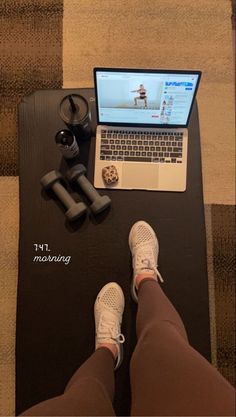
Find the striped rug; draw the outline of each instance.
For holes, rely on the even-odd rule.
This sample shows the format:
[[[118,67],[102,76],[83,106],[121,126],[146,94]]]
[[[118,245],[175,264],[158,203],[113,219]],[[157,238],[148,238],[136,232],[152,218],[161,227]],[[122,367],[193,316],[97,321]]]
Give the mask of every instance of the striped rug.
[[[101,0],[2,0],[0,6],[1,23],[0,27],[1,49],[0,136],[0,298],[0,415],[14,415],[15,377],[15,325],[18,259],[19,216],[17,106],[23,97],[39,89],[84,86],[92,86],[92,79],[86,75],[94,64],[119,65],[138,66],[145,57],[148,66],[152,67],[157,65],[154,55],[158,58],[162,67],[168,59],[164,45],[168,42],[165,23],[168,17],[169,32],[175,23],[175,42],[183,45],[183,35],[181,31],[181,12],[184,11],[184,20],[188,19],[188,46],[192,43],[197,49],[194,57],[188,49],[183,56],[182,67],[186,59],[188,67],[196,57],[197,65],[205,67],[206,81],[210,80],[212,75],[218,79],[220,91],[225,91],[223,107],[230,113],[229,103],[231,99],[228,95],[233,88],[231,82],[232,64],[230,60],[229,41],[231,34],[231,6],[229,0],[199,0],[198,5],[191,0],[147,0],[145,4],[140,0],[123,1]],[[203,171],[207,246],[208,254],[209,298],[211,326],[212,362],[231,383],[235,383],[234,368],[234,293],[235,249],[234,245],[235,215],[235,208],[230,187],[232,186],[228,172],[232,172],[232,164],[228,155],[234,151],[230,142],[226,158],[225,181],[226,186],[220,189],[220,200],[217,186],[222,179],[216,176],[218,159],[212,161],[211,156],[214,143],[205,141],[204,137],[210,137],[212,128],[208,124],[207,116],[210,120],[215,120],[215,115],[210,113],[213,106],[218,107],[217,94],[214,101],[210,102],[209,93],[216,84],[206,83],[199,98],[201,129],[203,133]],[[199,24],[203,29],[204,23],[211,47],[216,45],[214,53],[204,43],[205,36],[198,36]],[[136,24],[143,15],[151,19],[148,31]],[[173,56],[172,66],[180,67],[181,63],[174,48],[170,46]],[[132,29],[132,41],[125,27],[122,33],[121,21],[130,21],[126,28]],[[147,52],[148,42],[152,42],[158,33],[158,39]],[[220,121],[216,122],[213,129],[220,130],[221,126]],[[110,19],[109,30],[105,31],[104,25]],[[225,71],[226,85],[220,83]],[[133,3],[134,17],[128,4]],[[217,136],[217,144],[221,146],[221,138]],[[215,22],[220,22],[220,34]],[[221,51],[217,59],[217,44]],[[140,55],[134,54],[134,46]],[[116,41],[116,50],[111,49]],[[111,12],[115,6],[116,13]],[[146,37],[142,44],[142,36]]]

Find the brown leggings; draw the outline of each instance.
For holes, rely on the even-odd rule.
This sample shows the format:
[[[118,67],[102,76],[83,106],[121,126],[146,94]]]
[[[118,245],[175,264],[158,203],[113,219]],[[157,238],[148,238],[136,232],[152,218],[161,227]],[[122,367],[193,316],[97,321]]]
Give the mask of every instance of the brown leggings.
[[[213,366],[189,345],[184,326],[178,314],[158,284],[149,278],[142,281],[139,287],[138,298],[137,329],[138,342],[130,363],[132,399],[131,415],[154,416],[234,416],[234,389]],[[22,415],[41,416],[115,416],[112,404],[114,393],[114,361],[112,353],[106,348],[99,348],[91,356],[77,371],[71,379],[62,395],[40,403],[25,411]]]

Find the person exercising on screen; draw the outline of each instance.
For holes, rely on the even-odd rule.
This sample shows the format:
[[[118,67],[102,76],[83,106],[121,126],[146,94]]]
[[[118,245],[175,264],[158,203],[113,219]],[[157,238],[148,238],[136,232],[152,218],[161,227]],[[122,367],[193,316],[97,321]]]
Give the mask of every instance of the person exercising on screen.
[[[138,97],[134,97],[134,103],[136,107],[137,105],[137,100],[144,100],[145,107],[147,107],[147,100],[146,91],[147,91],[142,83],[141,85],[140,83],[139,89],[130,91],[132,92],[136,92],[140,94],[139,95]]]

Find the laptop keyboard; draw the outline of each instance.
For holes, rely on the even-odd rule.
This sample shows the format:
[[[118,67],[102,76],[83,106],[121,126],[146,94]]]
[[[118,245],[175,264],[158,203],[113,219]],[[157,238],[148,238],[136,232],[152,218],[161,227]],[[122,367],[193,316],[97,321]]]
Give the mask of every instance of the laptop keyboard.
[[[102,130],[101,135],[100,160],[142,162],[165,163],[182,163],[183,133],[171,132],[150,132],[136,131]]]

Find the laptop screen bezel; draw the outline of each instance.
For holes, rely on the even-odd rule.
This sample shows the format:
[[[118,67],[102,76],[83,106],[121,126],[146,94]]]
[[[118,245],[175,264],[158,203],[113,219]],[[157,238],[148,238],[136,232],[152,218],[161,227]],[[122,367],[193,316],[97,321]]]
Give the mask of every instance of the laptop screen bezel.
[[[155,69],[119,68],[95,67],[93,70],[94,77],[95,93],[96,112],[97,120],[97,125],[118,126],[142,127],[169,128],[177,128],[179,127],[184,128],[188,127],[190,117],[195,99],[198,89],[202,73],[200,70],[177,70]],[[99,121],[99,105],[98,100],[97,79],[97,75],[96,77],[97,72],[110,72],[145,73],[164,74],[162,73],[171,74],[179,74],[194,75],[198,75],[197,83],[190,107],[188,116],[186,124],[161,124],[133,123],[113,122]]]

